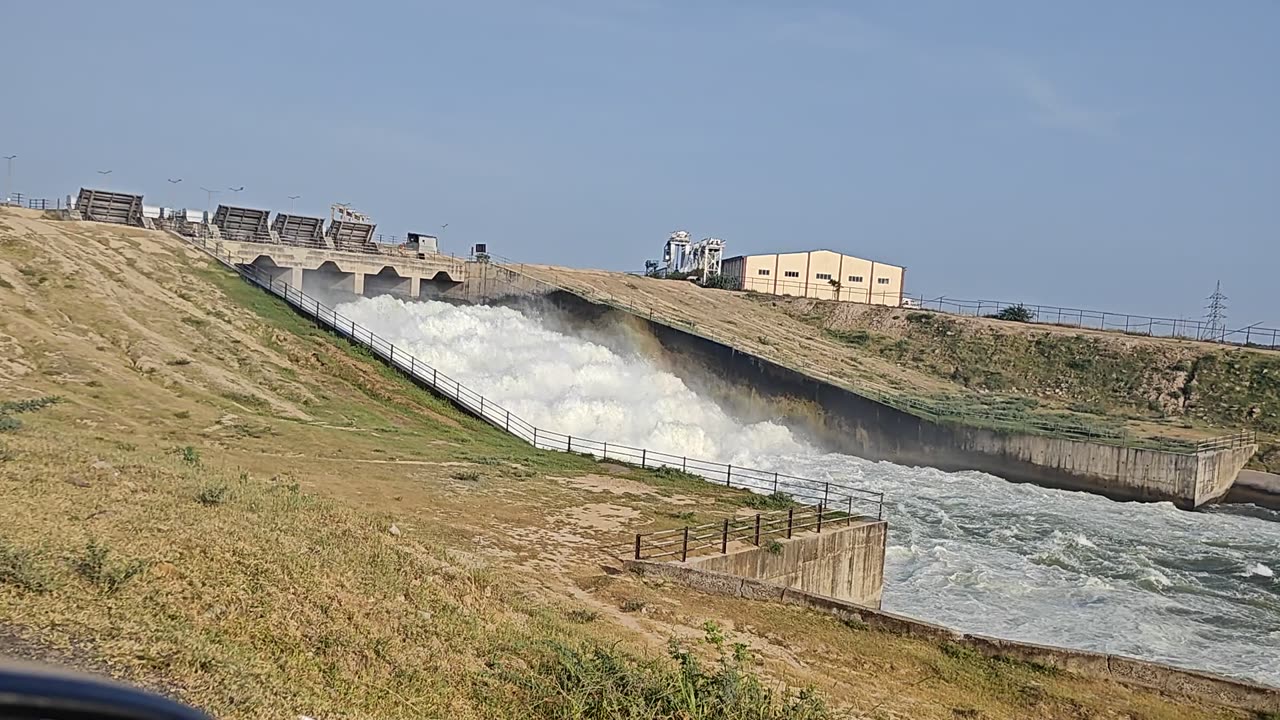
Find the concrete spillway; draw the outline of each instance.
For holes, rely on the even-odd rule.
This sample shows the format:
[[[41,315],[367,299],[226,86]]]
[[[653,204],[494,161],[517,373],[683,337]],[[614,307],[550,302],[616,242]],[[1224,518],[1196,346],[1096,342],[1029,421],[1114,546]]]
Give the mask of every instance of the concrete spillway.
[[[988,474],[908,467],[823,451],[816,442],[776,422],[744,422],[653,363],[623,337],[600,330],[590,339],[565,332],[554,317],[500,308],[405,302],[384,296],[345,304],[339,311],[541,426],[589,437],[764,468],[774,467],[821,480],[830,478],[884,491],[889,501],[890,540],[885,574],[884,607],[965,630],[1036,642],[1142,657],[1278,685],[1280,672],[1272,661],[1280,632],[1280,515],[1255,517],[1223,511],[1187,514],[1168,504],[1119,503],[1094,495],[1010,483]]]

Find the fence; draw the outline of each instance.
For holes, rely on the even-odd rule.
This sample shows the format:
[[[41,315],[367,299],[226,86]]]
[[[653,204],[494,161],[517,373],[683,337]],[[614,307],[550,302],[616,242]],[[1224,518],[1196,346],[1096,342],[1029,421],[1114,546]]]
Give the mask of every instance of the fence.
[[[636,464],[645,469],[672,468],[718,482],[722,479],[725,486],[759,492],[782,493],[802,501],[846,507],[850,514],[857,512],[880,519],[883,514],[883,494],[836,482],[814,480],[775,471],[748,468],[569,435],[537,427],[396,346],[292,286],[252,266],[236,265],[230,253],[222,250],[220,241],[199,237],[186,237],[192,242],[257,286],[280,297],[302,314],[356,344],[367,348],[377,357],[411,378],[457,404],[460,408],[540,449],[588,454],[601,459]]]
[[[816,505],[796,507],[744,517],[726,518],[718,522],[667,530],[636,534],[630,551],[635,560],[677,557],[683,562],[693,555],[709,550],[727,553],[729,542],[744,541],[758,547],[764,542],[781,538],[790,539],[795,532],[812,529],[821,534],[824,526],[843,522],[845,526],[850,526],[857,517],[853,512],[834,511],[822,503]]]
[[[819,379],[890,407],[930,421],[1025,433],[1035,433],[1064,438],[1190,455],[1255,442],[1257,434],[1249,431],[1198,441],[1170,438],[1135,436],[1125,428],[1092,424],[1071,418],[1028,415],[1013,409],[988,406],[975,409],[973,401],[962,398],[921,398],[904,395],[900,390],[863,379],[838,378],[814,366],[799,368],[773,356],[770,361],[800,374]],[[529,275],[523,265],[494,255],[503,262],[491,262],[494,266],[547,290],[558,290],[576,295],[596,304],[605,305],[709,340],[749,355],[759,355],[759,350],[741,346],[741,337],[720,335],[707,327],[673,317],[660,310],[639,306],[589,286],[573,283],[551,283]]]
[[[952,314],[983,317],[997,314],[1008,308],[1022,307],[1031,312],[1031,322],[1121,332],[1146,336],[1201,340],[1216,343],[1275,349],[1280,349],[1280,329],[1252,326],[1236,329],[1228,329],[1202,320],[1165,318],[1105,311],[987,300],[964,300],[942,297],[929,299],[919,295],[911,295],[911,303],[917,307]]]

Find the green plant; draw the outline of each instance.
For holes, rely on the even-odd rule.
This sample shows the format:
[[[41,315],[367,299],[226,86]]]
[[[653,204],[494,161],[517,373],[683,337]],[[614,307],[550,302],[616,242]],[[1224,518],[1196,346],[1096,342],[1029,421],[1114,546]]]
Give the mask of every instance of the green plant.
[[[645,601],[633,598],[629,598],[621,603],[620,608],[623,612],[632,613],[641,611],[648,605]]]
[[[474,470],[460,470],[452,473],[451,478],[462,481],[471,482],[476,482],[481,480],[483,476],[478,472]]]
[[[141,561],[119,562],[114,563],[110,561],[110,552],[107,547],[91,539],[87,544],[84,551],[73,563],[73,568],[79,576],[97,586],[106,594],[113,594],[134,577],[141,573],[145,566]]]
[[[992,318],[1007,321],[1029,323],[1034,321],[1036,317],[1035,312],[1031,309],[1021,304],[1016,304],[1002,309],[996,313],[988,316]]]
[[[189,445],[179,448],[175,448],[174,452],[178,455],[181,460],[187,464],[193,466],[199,465],[201,461],[200,454],[197,448]]]
[[[51,585],[50,576],[33,551],[16,547],[0,539],[0,584],[10,584],[31,592],[43,592],[49,589]]]
[[[743,505],[753,509],[765,511],[788,509],[796,507],[799,505],[789,494],[782,492],[776,492],[769,495],[752,494],[743,500]]]
[[[778,539],[770,539],[764,546],[764,550],[771,555],[780,555],[783,551],[783,545]]]

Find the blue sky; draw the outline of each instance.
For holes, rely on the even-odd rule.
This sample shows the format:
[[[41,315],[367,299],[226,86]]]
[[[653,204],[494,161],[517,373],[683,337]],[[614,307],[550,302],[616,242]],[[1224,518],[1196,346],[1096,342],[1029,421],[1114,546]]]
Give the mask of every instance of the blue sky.
[[[110,187],[147,193],[149,202],[203,207],[206,188],[245,187],[240,204],[287,210],[290,195],[301,194],[297,210],[325,214],[330,202],[349,202],[374,216],[382,232],[443,231],[444,247],[461,252],[476,241],[517,260],[624,269],[641,269],[675,228],[725,238],[732,253],[828,247],[908,266],[908,291],[1197,317],[1217,279],[1231,298],[1230,325],[1280,324],[1275,278],[1280,260],[1280,6],[1270,0],[1126,2],[766,2],[762,0],[571,0],[390,3],[100,2],[6,3],[0,62],[6,73],[0,104],[0,156],[17,153],[15,187],[33,196],[62,196],[111,168]]]

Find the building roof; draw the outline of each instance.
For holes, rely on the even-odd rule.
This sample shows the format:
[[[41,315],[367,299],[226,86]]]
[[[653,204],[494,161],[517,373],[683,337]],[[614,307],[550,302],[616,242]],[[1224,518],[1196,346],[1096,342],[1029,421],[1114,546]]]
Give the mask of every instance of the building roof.
[[[827,252],[868,261],[873,262],[878,265],[886,265],[906,270],[906,266],[875,259],[838,251],[827,248],[816,248],[811,250],[784,251],[782,252],[763,252],[732,256],[723,260],[725,262],[742,258],[758,256],[792,254],[801,254],[819,252]]]

